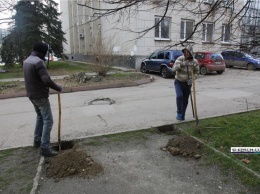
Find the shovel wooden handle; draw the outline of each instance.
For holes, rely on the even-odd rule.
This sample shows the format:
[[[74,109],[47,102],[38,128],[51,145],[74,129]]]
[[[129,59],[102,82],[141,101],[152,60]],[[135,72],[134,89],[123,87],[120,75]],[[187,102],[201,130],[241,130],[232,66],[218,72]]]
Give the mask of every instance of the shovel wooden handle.
[[[60,94],[58,91],[58,103],[59,111],[58,126],[58,137],[59,151],[61,150],[61,140],[60,136],[61,132],[61,101]]]
[[[199,123],[198,118],[197,109],[196,102],[196,98],[195,83],[195,78],[193,70],[192,71],[192,82],[193,96],[194,110],[194,114],[196,122],[196,133],[201,133],[200,129],[198,127],[198,121]]]

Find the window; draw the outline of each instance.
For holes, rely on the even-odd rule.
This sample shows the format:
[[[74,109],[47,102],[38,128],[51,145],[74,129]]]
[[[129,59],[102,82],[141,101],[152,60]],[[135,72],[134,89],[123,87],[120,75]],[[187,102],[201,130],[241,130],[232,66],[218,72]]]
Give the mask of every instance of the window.
[[[202,53],[197,53],[195,57],[197,59],[205,59],[206,58],[206,54]]]
[[[184,40],[188,38],[192,33],[193,31],[194,21],[182,20],[181,22],[181,26],[180,39]],[[192,36],[188,39],[191,40],[193,39]]]
[[[223,60],[223,58],[220,54],[214,53],[215,54],[210,54],[210,59],[214,61],[219,61]]]
[[[204,23],[203,26],[203,30],[202,34],[203,32],[202,37],[202,41],[209,42],[213,42],[213,23]]]
[[[235,52],[233,51],[225,51],[221,53],[223,55],[221,56],[227,57],[231,57],[235,56]]]
[[[230,42],[231,27],[230,25],[224,24],[222,26],[222,30],[221,41],[224,42]]]
[[[165,52],[165,59],[170,59],[170,52]]]
[[[223,0],[223,7],[224,7],[231,10],[233,12],[235,12],[234,0]]]
[[[235,52],[235,56],[239,58],[245,57],[244,56],[244,54],[239,52]]]
[[[161,17],[155,17],[155,38],[165,39],[169,39],[170,38],[169,33],[170,35],[170,28],[171,18],[167,17],[164,17],[160,23],[159,22],[161,19]]]
[[[153,59],[157,59],[157,57],[158,53],[153,53],[150,58]]]
[[[158,59],[164,59],[164,52],[159,52],[158,55]]]
[[[196,53],[195,58],[198,59],[205,59],[205,56],[207,56],[203,53]]]
[[[233,0],[223,0],[224,7],[231,8],[235,7],[234,6],[234,4]]]

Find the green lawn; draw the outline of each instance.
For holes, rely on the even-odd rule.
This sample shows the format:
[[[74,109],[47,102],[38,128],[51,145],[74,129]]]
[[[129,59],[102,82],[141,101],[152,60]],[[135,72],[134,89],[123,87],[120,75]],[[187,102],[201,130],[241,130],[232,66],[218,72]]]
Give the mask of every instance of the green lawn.
[[[210,163],[219,164],[226,170],[232,169],[235,173],[241,177],[243,182],[252,186],[260,186],[260,178],[255,176],[247,170],[243,169],[239,164],[240,164],[250,169],[256,173],[256,174],[260,175],[260,154],[232,154],[230,150],[231,147],[260,147],[260,110],[253,111],[225,116],[224,116],[207,119],[200,120],[198,126],[202,133],[200,134],[195,133],[196,123],[194,122],[181,123],[177,125],[187,133],[201,140],[210,147],[205,148],[206,153],[210,155],[209,160]],[[212,151],[211,146],[228,157],[226,157],[213,151]],[[242,159],[248,159],[250,162],[247,164],[242,161]]]
[[[52,61],[49,63],[49,67],[48,71],[50,75],[69,75],[81,72],[93,73],[95,68],[95,66],[90,64],[77,62],[69,61]],[[1,68],[7,70],[7,72],[5,73],[0,73],[0,79],[17,78],[23,77],[22,65],[14,65],[14,67],[9,67],[1,66]],[[111,71],[114,71],[114,69],[111,69]]]

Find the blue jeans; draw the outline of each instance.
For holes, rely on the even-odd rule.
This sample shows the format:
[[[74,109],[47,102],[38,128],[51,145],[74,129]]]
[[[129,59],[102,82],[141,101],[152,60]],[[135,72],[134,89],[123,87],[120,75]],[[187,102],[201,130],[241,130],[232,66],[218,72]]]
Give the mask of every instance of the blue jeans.
[[[37,115],[36,120],[36,124],[34,132],[34,141],[38,142],[41,141],[41,147],[42,149],[46,149],[49,147],[50,141],[50,134],[53,124],[53,118],[50,104],[48,98],[42,98],[40,99],[30,99],[32,103],[33,104]]]
[[[177,113],[181,115],[182,119],[185,119],[186,108],[187,108],[189,96],[191,91],[191,86],[186,83],[187,82],[182,82],[176,79],[175,80],[174,82],[176,94]]]

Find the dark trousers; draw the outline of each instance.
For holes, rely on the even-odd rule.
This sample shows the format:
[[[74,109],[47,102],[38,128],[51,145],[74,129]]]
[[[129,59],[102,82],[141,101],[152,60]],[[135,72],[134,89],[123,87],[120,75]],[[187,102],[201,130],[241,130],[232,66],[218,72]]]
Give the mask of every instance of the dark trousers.
[[[185,118],[185,114],[188,103],[189,97],[191,90],[191,86],[186,83],[188,82],[182,82],[176,79],[175,80],[174,82],[176,94],[177,112],[177,114],[181,114],[181,116],[184,120]]]

